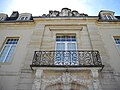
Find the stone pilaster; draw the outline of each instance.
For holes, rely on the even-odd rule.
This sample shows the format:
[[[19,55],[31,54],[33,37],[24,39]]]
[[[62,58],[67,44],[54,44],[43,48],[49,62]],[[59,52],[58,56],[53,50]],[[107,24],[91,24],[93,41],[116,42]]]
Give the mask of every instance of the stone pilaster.
[[[33,85],[32,90],[40,90],[41,86],[41,79],[43,71],[44,70],[38,69],[36,70],[35,79]]]
[[[93,84],[94,90],[102,90],[100,83],[98,78],[99,74],[97,69],[92,69],[91,71],[93,79]]]

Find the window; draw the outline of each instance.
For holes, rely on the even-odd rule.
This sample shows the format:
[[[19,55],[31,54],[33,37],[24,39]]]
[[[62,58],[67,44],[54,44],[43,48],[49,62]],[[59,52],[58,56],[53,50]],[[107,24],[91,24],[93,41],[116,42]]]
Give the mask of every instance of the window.
[[[18,42],[19,38],[7,38],[0,53],[0,62],[6,63],[4,62],[9,62],[14,51]]]
[[[0,17],[0,21],[3,21],[4,19],[4,17]]]
[[[76,36],[74,35],[59,35],[57,36],[56,37],[56,59],[55,64],[60,65],[77,65],[78,64],[77,55],[76,48],[77,50],[76,41]]]
[[[56,50],[76,50],[76,36],[72,35],[68,35],[70,36],[56,36]]]
[[[107,20],[113,20],[114,19],[112,15],[108,14],[104,14],[104,19]]]
[[[24,16],[19,19],[21,20],[27,20],[29,18],[25,16]]]
[[[120,36],[114,36],[114,39],[117,47],[120,53]]]

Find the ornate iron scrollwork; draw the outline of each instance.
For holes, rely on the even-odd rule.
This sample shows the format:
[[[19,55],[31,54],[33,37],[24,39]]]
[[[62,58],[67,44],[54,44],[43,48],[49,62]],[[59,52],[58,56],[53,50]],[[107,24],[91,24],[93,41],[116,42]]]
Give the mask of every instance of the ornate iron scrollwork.
[[[101,63],[100,55],[98,51],[92,51],[94,50],[89,51],[85,50],[87,51],[35,51],[34,56],[32,63],[32,65],[41,66],[102,66],[102,61]]]

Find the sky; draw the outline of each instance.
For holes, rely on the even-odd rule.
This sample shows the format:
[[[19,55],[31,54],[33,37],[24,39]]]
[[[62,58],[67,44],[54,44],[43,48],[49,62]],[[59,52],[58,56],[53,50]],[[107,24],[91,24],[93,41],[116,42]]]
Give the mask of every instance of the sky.
[[[48,14],[49,12],[49,10],[56,10],[61,11],[62,8],[68,8],[72,10],[76,10],[80,13],[84,13],[89,15],[90,16],[97,16],[99,12],[99,11],[104,10],[108,10],[113,11],[115,12],[115,16],[120,16],[120,0],[0,0],[0,13],[4,13],[8,14],[9,17],[11,15],[13,11],[18,11],[20,13],[30,13],[34,16],[42,16],[44,14]]]

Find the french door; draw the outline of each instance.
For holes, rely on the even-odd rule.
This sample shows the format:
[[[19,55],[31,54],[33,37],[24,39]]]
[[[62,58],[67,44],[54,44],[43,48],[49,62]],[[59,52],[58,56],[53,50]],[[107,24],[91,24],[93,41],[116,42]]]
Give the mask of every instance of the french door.
[[[76,49],[77,51],[76,41],[76,37],[72,35],[67,35],[69,36],[56,36],[56,55],[55,64],[60,65],[77,65],[78,64],[77,59],[77,54]]]

